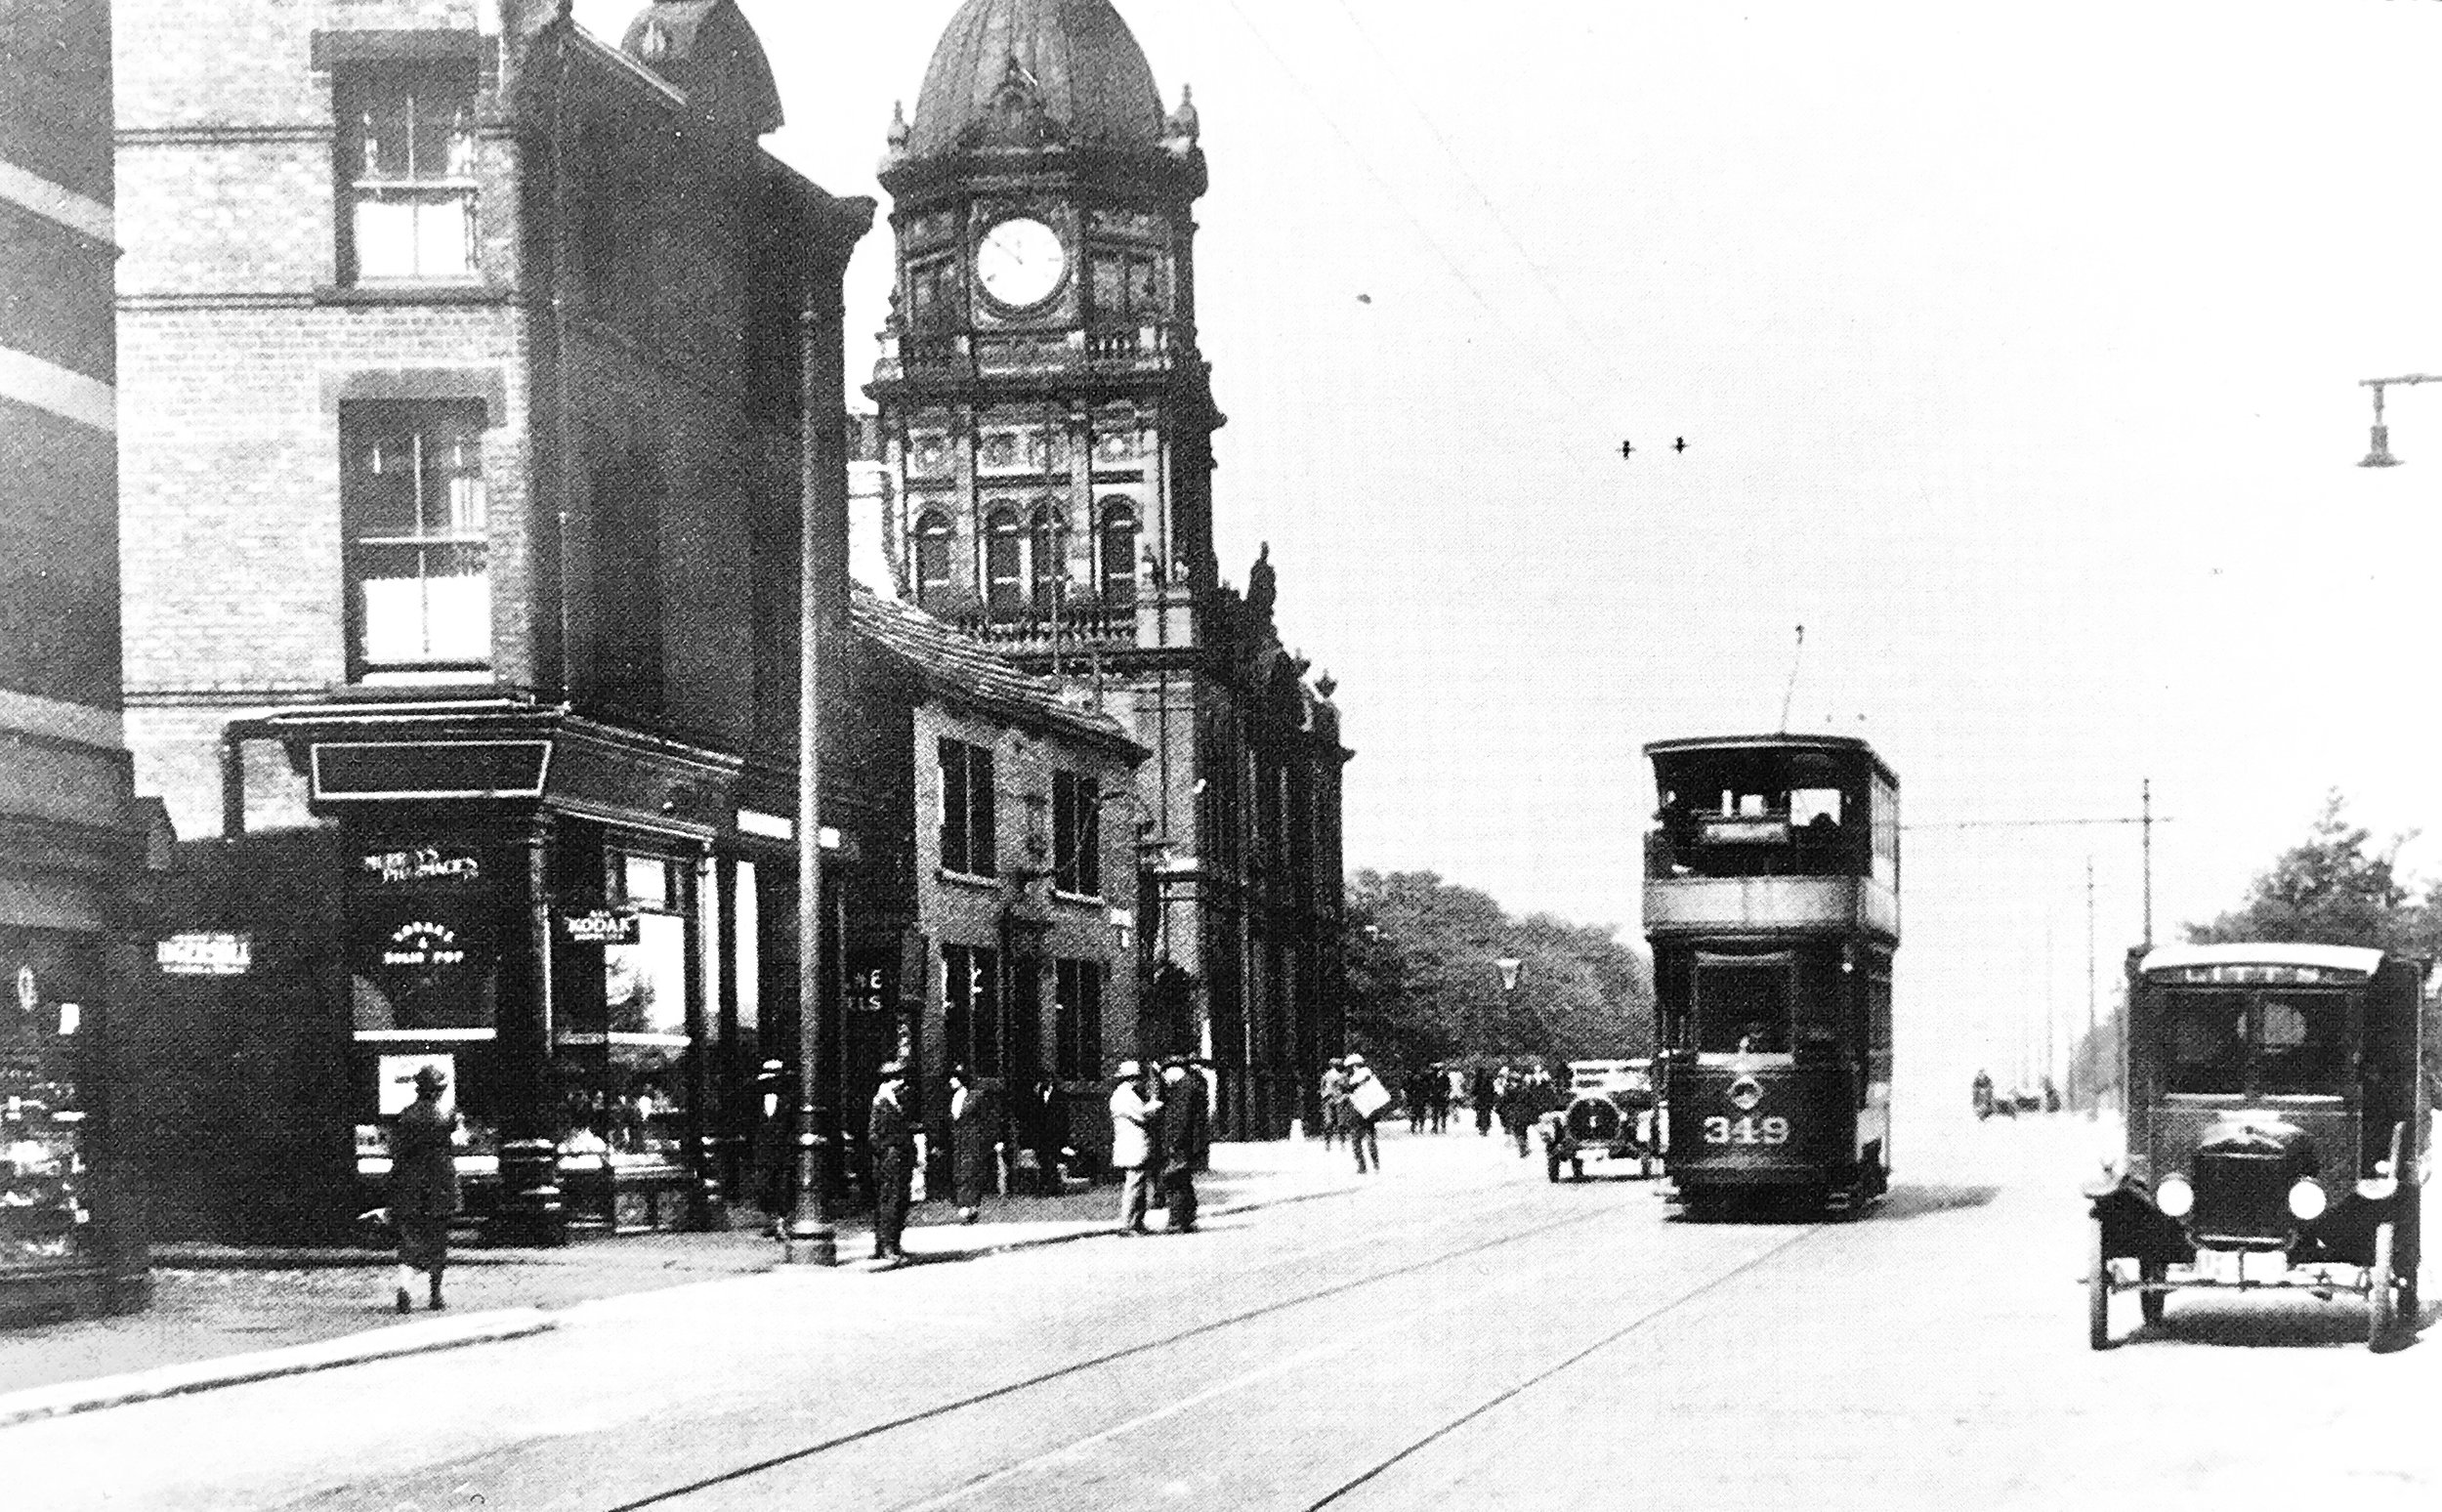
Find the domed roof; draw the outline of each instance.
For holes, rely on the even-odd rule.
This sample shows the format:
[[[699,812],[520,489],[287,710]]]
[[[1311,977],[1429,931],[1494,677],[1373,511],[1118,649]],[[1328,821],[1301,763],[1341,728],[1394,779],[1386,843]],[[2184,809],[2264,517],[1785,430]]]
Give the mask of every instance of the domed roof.
[[[932,58],[904,151],[917,157],[968,148],[991,141],[1054,140],[1076,144],[1158,148],[1166,126],[1158,91],[1142,48],[1108,0],[967,0],[950,21]]]

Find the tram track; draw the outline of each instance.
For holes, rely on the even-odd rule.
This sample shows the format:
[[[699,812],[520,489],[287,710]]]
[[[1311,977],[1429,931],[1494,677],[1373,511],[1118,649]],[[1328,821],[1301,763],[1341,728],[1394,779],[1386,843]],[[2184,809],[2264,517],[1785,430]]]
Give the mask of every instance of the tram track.
[[[638,1512],[666,1507],[923,1425],[1256,1323],[1314,1304],[1456,1263],[1556,1232],[1621,1215],[1624,1204],[1605,1203],[1602,1207],[1471,1242],[1460,1247],[1278,1299],[914,1410],[604,1508],[601,1512]],[[1381,1245],[1379,1235],[1317,1249],[1302,1250],[1262,1262],[1253,1273],[1312,1264],[1326,1257]],[[1021,1459],[967,1484],[954,1497],[1029,1462]],[[1519,1191],[1514,1181],[1504,1180],[1450,1195]],[[1525,1211],[1541,1205],[1539,1197],[1503,1204],[1502,1213]]]

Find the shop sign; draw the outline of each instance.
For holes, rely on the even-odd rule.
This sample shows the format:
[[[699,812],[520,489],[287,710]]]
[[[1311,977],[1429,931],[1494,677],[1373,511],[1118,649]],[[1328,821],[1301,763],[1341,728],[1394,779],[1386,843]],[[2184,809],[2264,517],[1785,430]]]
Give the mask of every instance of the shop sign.
[[[452,927],[437,921],[420,919],[404,922],[392,932],[385,943],[380,964],[386,970],[407,973],[427,980],[438,976],[442,971],[465,965],[469,955]]]
[[[360,872],[365,879],[382,886],[474,883],[482,878],[482,865],[478,854],[470,850],[425,847],[364,854],[360,859]]]
[[[577,945],[636,945],[641,940],[637,914],[630,910],[597,909],[582,913],[567,913],[562,916],[567,943]]]
[[[183,932],[161,939],[156,945],[156,964],[163,975],[189,977],[235,977],[249,974],[251,963],[251,935],[244,933],[223,932]]]
[[[847,983],[847,1007],[852,1011],[880,1013],[890,1006],[889,971],[886,966],[876,964],[853,968]]]

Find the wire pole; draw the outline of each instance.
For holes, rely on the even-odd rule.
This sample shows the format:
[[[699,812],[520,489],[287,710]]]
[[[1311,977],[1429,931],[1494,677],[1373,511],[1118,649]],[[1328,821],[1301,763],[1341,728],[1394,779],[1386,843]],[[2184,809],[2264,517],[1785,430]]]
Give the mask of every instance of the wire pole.
[[[2086,908],[2088,941],[2086,1056],[2094,1058],[2097,1023],[2095,891],[2092,857],[2086,858]],[[2089,1092],[2092,1106],[2099,1110],[2101,1088],[2105,1082],[2099,1063],[2090,1080]]]
[[[1779,731],[1784,734],[1788,733],[1789,710],[1802,660],[1804,626],[1800,624],[1795,627],[1795,650],[1793,653],[1791,670],[1785,691],[1785,696],[1779,724]]]
[[[2142,779],[2141,794],[2143,879],[2143,928],[2142,943],[2150,951],[2154,939],[2152,882],[2152,861],[2151,833],[2154,821],[2151,807],[2150,781],[2149,777]]]

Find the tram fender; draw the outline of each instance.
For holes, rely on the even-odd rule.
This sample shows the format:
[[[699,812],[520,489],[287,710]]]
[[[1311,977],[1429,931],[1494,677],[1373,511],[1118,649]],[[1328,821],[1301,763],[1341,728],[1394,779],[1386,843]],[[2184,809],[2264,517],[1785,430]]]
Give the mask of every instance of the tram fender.
[[[2102,1225],[2103,1255],[2106,1259],[2130,1258],[2153,1264],[2191,1263],[2196,1250],[2178,1222],[2162,1213],[2148,1195],[2132,1181],[2124,1180],[2107,1190],[2086,1192],[2091,1201],[2091,1216]]]

